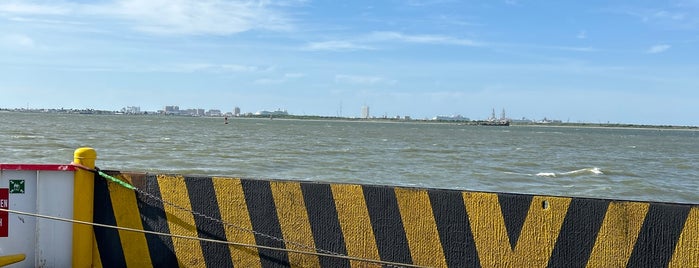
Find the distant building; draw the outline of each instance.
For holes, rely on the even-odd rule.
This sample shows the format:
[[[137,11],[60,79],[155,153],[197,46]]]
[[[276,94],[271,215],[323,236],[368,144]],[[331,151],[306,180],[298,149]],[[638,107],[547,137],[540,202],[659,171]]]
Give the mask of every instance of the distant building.
[[[443,121],[470,121],[470,119],[466,117],[464,117],[460,115],[454,115],[450,116],[437,116],[432,119],[432,120]]]
[[[516,123],[532,123],[535,121],[531,119],[527,119],[526,117],[522,117],[521,119],[512,119],[511,122]]]
[[[167,114],[180,114],[179,106],[165,106],[164,113]]]
[[[241,111],[239,107],[235,107],[234,110],[234,111],[233,115],[237,117],[239,117],[241,115]]]
[[[288,115],[288,111],[279,109],[275,111],[268,111],[264,110],[262,111],[258,111],[255,115],[267,116],[271,116],[278,115],[276,116],[284,115]]]
[[[178,114],[178,115],[197,116],[204,116],[204,110],[202,109],[188,109],[184,110],[180,110]]]
[[[208,116],[221,116],[223,115],[221,111],[216,109],[211,109],[205,114]]]
[[[563,121],[561,120],[557,120],[549,119],[546,117],[542,120],[537,122],[537,123],[544,124],[556,123],[557,124],[563,123]]]
[[[125,114],[141,114],[141,108],[136,106],[129,106],[125,108],[122,108],[121,112]]]
[[[370,110],[369,106],[365,106],[367,105],[363,106],[362,107],[361,114],[361,118],[365,119],[369,119],[370,117]]]

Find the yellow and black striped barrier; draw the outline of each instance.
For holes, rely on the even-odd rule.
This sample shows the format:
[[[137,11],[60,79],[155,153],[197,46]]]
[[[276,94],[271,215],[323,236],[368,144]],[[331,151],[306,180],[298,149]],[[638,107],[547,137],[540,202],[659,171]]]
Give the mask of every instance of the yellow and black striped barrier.
[[[432,267],[699,267],[699,206],[694,205],[495,193],[346,184],[209,177],[195,177],[109,172],[144,192],[133,191],[95,176],[94,222],[155,232],[255,245],[261,248],[239,246],[98,227],[94,227],[96,246],[93,262],[96,266],[115,267],[204,267],[363,267],[373,265],[360,259]],[[305,251],[333,254],[317,255],[299,253]]]

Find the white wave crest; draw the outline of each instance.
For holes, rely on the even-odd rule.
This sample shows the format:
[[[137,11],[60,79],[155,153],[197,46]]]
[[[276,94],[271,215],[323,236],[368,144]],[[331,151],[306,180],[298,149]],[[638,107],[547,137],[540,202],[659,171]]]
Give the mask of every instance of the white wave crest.
[[[562,173],[562,175],[580,175],[589,174],[600,175],[604,175],[604,174],[599,168],[595,167],[591,168],[588,168],[576,170],[568,172]]]
[[[536,176],[543,177],[556,177],[560,176],[565,177],[577,176],[586,175],[604,175],[600,168],[596,167],[591,167],[593,168],[587,168],[575,170],[567,172],[560,173],[546,172],[541,172],[536,174]]]

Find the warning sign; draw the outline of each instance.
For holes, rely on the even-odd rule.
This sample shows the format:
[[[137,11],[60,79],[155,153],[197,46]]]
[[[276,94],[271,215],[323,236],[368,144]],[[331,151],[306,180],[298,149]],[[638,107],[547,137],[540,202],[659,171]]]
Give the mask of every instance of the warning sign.
[[[0,211],[0,237],[8,237],[9,229],[8,227],[9,223],[9,213],[5,211]],[[9,209],[9,189],[7,188],[0,188],[0,209]]]
[[[9,180],[9,185],[10,193],[17,194],[24,194],[25,192],[25,181],[23,180]]]

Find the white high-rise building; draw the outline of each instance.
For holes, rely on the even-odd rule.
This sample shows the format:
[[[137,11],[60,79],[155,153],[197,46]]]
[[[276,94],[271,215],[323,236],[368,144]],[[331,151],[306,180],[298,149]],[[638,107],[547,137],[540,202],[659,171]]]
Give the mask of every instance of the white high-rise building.
[[[370,117],[370,110],[369,106],[364,105],[363,107],[362,105],[361,118],[365,119],[369,119]]]

